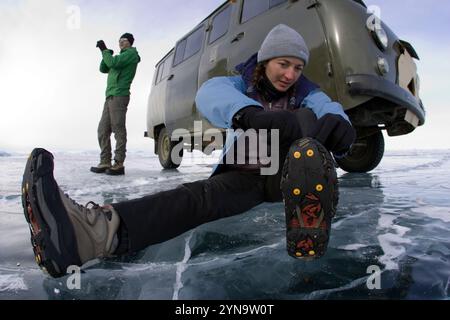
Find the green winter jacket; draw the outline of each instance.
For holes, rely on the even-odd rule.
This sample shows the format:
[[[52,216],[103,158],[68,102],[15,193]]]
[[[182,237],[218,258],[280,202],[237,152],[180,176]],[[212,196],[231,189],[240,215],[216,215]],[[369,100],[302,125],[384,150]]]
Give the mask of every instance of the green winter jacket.
[[[113,56],[111,50],[104,50],[102,53],[103,58],[100,65],[100,72],[108,74],[106,97],[115,96],[130,96],[130,86],[135,76],[138,64],[141,60],[141,59],[135,47],[131,47],[121,51],[120,55]]]

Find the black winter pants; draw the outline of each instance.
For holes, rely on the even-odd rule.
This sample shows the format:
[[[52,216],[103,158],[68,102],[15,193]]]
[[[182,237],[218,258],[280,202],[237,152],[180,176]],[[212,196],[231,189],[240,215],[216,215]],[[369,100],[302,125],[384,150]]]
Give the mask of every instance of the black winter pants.
[[[243,213],[264,202],[274,202],[283,201],[280,189],[281,169],[290,146],[280,147],[280,167],[276,176],[261,176],[259,172],[233,171],[226,171],[208,179],[182,185],[175,189],[158,193],[134,200],[113,204],[114,209],[118,212],[122,222],[121,228],[125,227],[128,239],[127,251],[131,253],[141,250],[150,245],[164,242],[200,225],[209,222]],[[300,109],[295,112],[304,136],[315,123],[317,119],[313,112],[308,109]]]

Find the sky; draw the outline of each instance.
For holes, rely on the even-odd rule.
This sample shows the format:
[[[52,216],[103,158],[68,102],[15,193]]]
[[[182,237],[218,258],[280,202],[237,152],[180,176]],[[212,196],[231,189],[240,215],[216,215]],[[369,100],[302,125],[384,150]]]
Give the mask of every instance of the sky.
[[[118,37],[125,32],[133,33],[142,60],[131,89],[132,94],[127,116],[128,149],[147,150],[153,153],[153,142],[143,136],[146,129],[147,104],[156,63],[174,46],[175,42],[224,2],[223,0],[168,0],[162,1],[120,0],[0,0],[0,109],[0,151],[30,151],[35,147],[42,147],[52,150],[97,150],[97,128],[105,98],[106,76],[97,71],[101,57],[99,50],[95,47],[97,40],[103,39],[108,47],[118,52]],[[450,148],[450,139],[445,139],[450,115],[448,100],[450,87],[447,78],[450,73],[450,43],[448,35],[450,28],[450,1],[434,0],[367,0],[366,4],[379,6],[382,20],[401,38],[413,44],[421,59],[417,63],[421,81],[421,96],[427,111],[427,123],[411,134],[399,137],[386,137],[386,150]]]

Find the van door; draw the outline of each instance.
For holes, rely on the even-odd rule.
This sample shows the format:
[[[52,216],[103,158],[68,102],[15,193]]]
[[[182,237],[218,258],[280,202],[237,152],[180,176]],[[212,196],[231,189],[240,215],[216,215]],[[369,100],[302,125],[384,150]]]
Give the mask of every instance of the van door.
[[[229,75],[228,70],[228,59],[230,47],[230,28],[233,14],[237,14],[238,8],[237,6],[229,3],[220,8],[209,18],[208,31],[206,37],[205,44],[199,68],[199,88],[206,80],[219,76],[225,76]],[[200,115],[197,110],[198,117],[202,120],[202,129],[205,131],[213,127],[209,122]]]
[[[167,85],[165,121],[166,126],[169,132],[179,128],[186,129],[193,132],[193,116],[195,113],[195,97],[198,89],[197,85],[198,81],[198,72],[205,35],[205,24],[202,24],[187,36],[177,43],[171,73],[167,79]]]
[[[205,45],[199,70],[199,87],[208,79],[218,76],[228,76],[228,59],[230,52],[230,44],[231,32],[230,32],[232,17],[238,14],[238,6],[228,3],[224,7],[219,9],[210,19]]]
[[[153,86],[149,98],[147,110],[147,129],[150,137],[154,139],[154,128],[161,125],[165,123],[166,99],[166,95],[168,80],[167,80],[170,75],[170,73],[174,55],[173,50],[167,57],[163,59],[157,67],[153,82]]]

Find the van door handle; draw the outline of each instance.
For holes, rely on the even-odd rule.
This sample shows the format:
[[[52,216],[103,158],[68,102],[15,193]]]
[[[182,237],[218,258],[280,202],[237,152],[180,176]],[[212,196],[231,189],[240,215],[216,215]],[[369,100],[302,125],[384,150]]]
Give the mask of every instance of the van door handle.
[[[173,74],[168,77],[168,81],[172,80],[174,78],[174,74]]]
[[[246,33],[242,32],[237,35],[236,36],[231,42],[232,43],[240,41],[245,35],[245,34]]]

